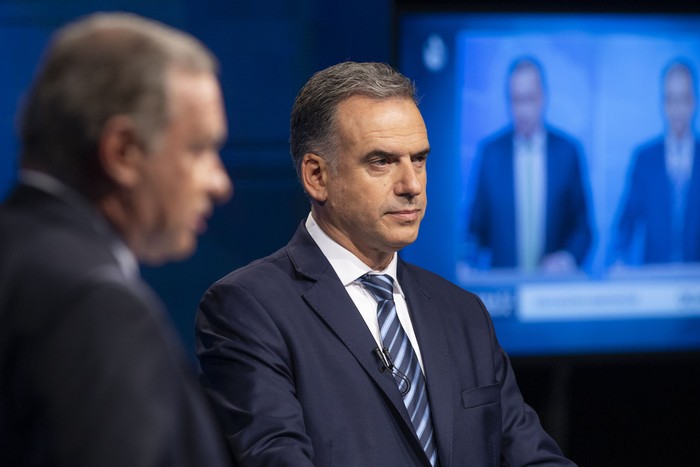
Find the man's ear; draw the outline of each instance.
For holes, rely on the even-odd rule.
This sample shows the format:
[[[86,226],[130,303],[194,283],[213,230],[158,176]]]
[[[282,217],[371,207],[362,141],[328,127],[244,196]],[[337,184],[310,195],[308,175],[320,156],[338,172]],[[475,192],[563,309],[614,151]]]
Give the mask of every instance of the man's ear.
[[[98,146],[100,163],[107,177],[117,185],[129,187],[137,183],[142,175],[141,166],[145,153],[137,133],[134,121],[129,117],[122,115],[116,115],[107,121],[102,130]]]
[[[329,168],[327,162],[320,155],[313,153],[306,153],[303,157],[301,165],[301,180],[305,190],[311,198],[320,203],[326,202],[327,197],[327,183],[329,175]]]

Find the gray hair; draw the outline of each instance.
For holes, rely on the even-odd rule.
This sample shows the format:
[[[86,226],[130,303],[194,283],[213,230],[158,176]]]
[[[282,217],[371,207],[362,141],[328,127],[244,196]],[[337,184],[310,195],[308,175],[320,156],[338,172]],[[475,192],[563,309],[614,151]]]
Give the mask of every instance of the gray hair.
[[[302,88],[297,96],[291,113],[290,132],[290,151],[297,174],[301,179],[301,162],[306,153],[315,153],[323,157],[333,172],[337,167],[337,132],[336,111],[339,104],[350,97],[359,95],[379,100],[394,98],[403,98],[412,100],[417,105],[416,89],[413,82],[390,66],[382,63],[366,63],[344,62],[315,73]]]
[[[100,135],[108,120],[118,114],[133,118],[141,142],[147,150],[152,149],[169,121],[168,98],[166,88],[166,75],[174,69],[189,72],[217,72],[218,65],[213,55],[194,37],[160,23],[127,13],[97,13],[62,27],[53,37],[25,101],[18,121],[22,150],[22,166],[45,171],[85,194],[104,188],[95,185],[104,182],[97,158]]]

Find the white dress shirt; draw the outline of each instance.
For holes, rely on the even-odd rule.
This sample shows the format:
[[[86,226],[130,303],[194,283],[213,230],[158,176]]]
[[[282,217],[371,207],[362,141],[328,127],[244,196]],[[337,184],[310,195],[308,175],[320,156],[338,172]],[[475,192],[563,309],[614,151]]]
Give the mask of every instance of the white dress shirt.
[[[412,345],[423,370],[422,357],[408,311],[404,295],[397,277],[397,254],[395,253],[388,267],[382,271],[374,271],[353,254],[328,236],[320,227],[310,213],[307,218],[305,225],[309,233],[330,263],[355,305],[379,347],[384,347],[381,340],[377,314],[377,302],[373,296],[363,288],[358,279],[366,273],[386,274],[394,278],[394,290],[393,294],[398,318]]]

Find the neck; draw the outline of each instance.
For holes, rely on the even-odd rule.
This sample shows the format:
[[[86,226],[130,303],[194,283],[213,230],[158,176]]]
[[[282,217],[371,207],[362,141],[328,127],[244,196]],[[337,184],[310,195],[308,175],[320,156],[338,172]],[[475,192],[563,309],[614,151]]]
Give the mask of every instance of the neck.
[[[684,129],[680,131],[677,131],[679,132],[673,131],[671,132],[671,136],[674,140],[679,141],[685,139],[689,137],[691,133],[690,129]]]
[[[109,223],[117,234],[132,252],[138,257],[139,245],[135,243],[136,234],[133,220],[136,214],[129,211],[127,203],[115,194],[109,194],[98,199],[96,204],[98,209]]]
[[[391,251],[380,251],[358,245],[344,232],[333,224],[327,221],[316,209],[312,208],[312,215],[320,228],[328,237],[347,250],[355,256],[366,265],[375,271],[381,271],[387,268],[393,258],[395,252]]]

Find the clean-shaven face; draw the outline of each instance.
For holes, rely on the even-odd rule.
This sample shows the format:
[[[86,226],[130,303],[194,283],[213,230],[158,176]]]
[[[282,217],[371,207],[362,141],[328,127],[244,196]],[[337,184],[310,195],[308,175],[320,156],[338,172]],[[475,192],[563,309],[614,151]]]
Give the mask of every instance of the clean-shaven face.
[[[323,204],[321,219],[317,219],[324,230],[338,242],[368,264],[376,266],[390,260],[394,252],[415,241],[426,207],[426,160],[429,150],[429,145],[426,128],[420,112],[412,100],[403,98],[393,98],[382,100],[361,96],[354,96],[338,104],[336,115],[338,137],[337,172],[330,171],[327,187],[327,198]]]

